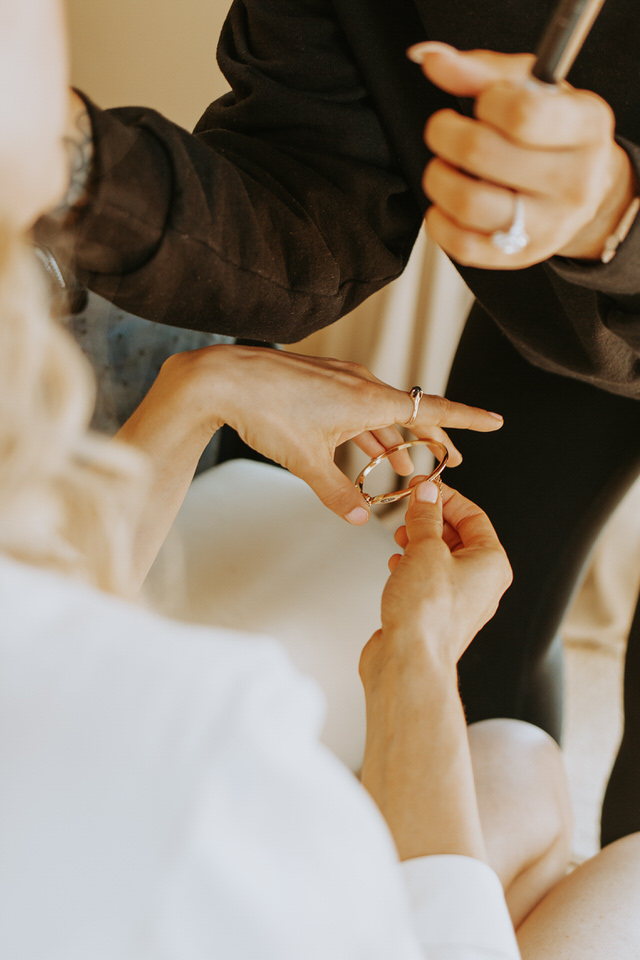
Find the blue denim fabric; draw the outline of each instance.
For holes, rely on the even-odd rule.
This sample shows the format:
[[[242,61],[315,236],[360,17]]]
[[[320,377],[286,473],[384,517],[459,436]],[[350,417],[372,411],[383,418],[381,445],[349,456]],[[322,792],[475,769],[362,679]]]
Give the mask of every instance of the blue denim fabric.
[[[232,338],[169,326],[145,320],[124,312],[102,298],[92,293],[84,310],[66,321],[66,325],[75,338],[94,369],[97,383],[96,407],[92,424],[96,430],[113,435],[136,408],[150,388],[164,360],[178,352],[199,348],[213,344],[234,342]],[[199,465],[199,471],[216,463],[218,442],[216,433],[205,451]]]

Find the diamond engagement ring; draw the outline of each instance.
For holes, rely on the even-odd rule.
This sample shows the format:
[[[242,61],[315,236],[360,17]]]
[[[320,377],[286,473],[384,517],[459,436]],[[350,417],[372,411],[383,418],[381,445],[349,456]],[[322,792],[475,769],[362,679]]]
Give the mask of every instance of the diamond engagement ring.
[[[524,205],[521,195],[516,195],[513,221],[508,231],[496,230],[491,236],[491,240],[494,246],[501,250],[505,254],[512,255],[520,252],[526,248],[530,242],[530,238],[525,229],[524,216]]]

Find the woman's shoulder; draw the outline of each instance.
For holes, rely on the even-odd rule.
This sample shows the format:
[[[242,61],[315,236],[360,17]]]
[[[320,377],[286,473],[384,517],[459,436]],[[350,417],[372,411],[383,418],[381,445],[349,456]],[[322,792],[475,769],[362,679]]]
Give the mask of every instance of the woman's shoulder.
[[[319,696],[310,680],[299,675],[278,643],[270,638],[223,627],[202,627],[172,620],[68,578],[2,557],[0,561],[0,603],[6,628],[0,640],[4,663],[14,663],[25,683],[25,696],[29,695],[28,687],[37,684],[37,675],[49,678],[48,689],[54,692],[71,685],[66,694],[82,701],[91,695],[96,703],[117,699],[122,710],[126,703],[135,713],[160,700],[167,715],[183,712],[186,716],[203,711],[212,723],[216,715],[224,714],[231,698],[237,706],[258,697],[290,701],[295,712],[300,703],[316,702],[317,713]],[[143,684],[144,696],[129,696],[137,682]]]

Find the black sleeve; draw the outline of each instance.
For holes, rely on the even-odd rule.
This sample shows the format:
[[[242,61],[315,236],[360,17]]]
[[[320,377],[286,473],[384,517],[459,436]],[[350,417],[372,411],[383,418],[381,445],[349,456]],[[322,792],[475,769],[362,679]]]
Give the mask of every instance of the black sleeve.
[[[72,237],[77,275],[93,290],[128,311],[153,320],[220,333],[286,342],[294,341],[334,321],[402,272],[421,223],[421,212],[401,175],[328,0],[236,0],[225,23],[218,58],[233,91],[209,107],[192,135],[149,109],[129,108],[102,111],[88,101],[95,142],[95,173],[91,199],[74,224]]]
[[[603,354],[601,361],[605,387],[619,393],[638,396],[638,369],[640,361],[640,216],[638,216],[610,264],[573,261],[558,257],[552,259],[549,264],[559,278],[582,290],[583,296],[591,296],[594,313],[600,321],[600,330],[597,339]],[[628,154],[635,171],[637,182],[640,183],[640,147],[622,138],[617,138]]]

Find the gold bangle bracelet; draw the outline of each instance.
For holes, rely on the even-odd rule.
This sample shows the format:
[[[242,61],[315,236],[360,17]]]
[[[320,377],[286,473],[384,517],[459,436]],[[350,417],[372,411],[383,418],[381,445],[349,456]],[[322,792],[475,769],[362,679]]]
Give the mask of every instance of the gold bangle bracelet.
[[[433,453],[440,458],[434,470],[425,479],[429,481],[440,481],[440,476],[448,462],[449,455],[446,446],[441,442],[431,439],[415,439],[394,446],[370,461],[363,469],[355,481],[356,485],[369,505],[373,506],[391,503],[410,495],[412,488],[408,487],[397,491],[375,496],[371,496],[364,491],[363,486],[365,480],[375,467],[395,453],[401,450],[420,444],[428,446]]]
[[[635,197],[625,211],[612,234],[606,239],[603,250],[600,257],[601,262],[605,264],[609,263],[614,257],[618,248],[628,234],[638,214],[640,207],[640,197]]]

